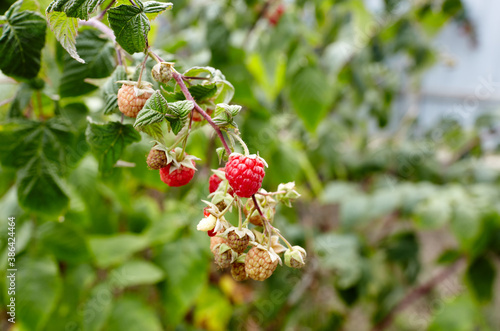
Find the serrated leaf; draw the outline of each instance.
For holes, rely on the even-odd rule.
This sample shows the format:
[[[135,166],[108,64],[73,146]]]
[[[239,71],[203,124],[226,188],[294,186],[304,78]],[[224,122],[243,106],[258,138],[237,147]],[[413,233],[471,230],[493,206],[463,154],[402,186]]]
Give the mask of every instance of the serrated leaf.
[[[215,83],[214,84],[204,85],[194,85],[189,87],[188,89],[190,93],[197,102],[200,102],[206,99],[211,98],[215,95],[217,91],[217,87]],[[185,97],[182,91],[178,91],[175,95],[174,97],[178,100],[185,100]]]
[[[146,1],[148,2],[144,2],[144,11],[149,19],[151,21],[155,19],[159,14],[166,10],[172,9],[173,5],[172,3],[167,3],[155,1]]]
[[[118,122],[112,122],[105,124],[99,124],[89,123],[86,132],[86,137],[92,151],[99,161],[99,168],[102,173],[106,173],[110,172],[122,154],[126,146],[134,142],[140,141],[141,137],[139,133],[129,124],[122,124]]]
[[[146,46],[146,39],[150,29],[149,19],[144,12],[144,8],[141,2],[139,0],[140,7],[128,5],[123,5],[113,8],[108,11],[108,21],[116,37],[116,40],[124,50],[131,54],[144,51]]]
[[[290,87],[290,97],[294,110],[301,119],[308,130],[313,132],[326,115],[328,111],[329,102],[330,102],[332,94],[331,87],[328,87],[326,75],[318,68],[314,67],[306,67],[298,72],[293,78]]]
[[[172,132],[177,135],[182,129],[187,122],[188,116],[192,110],[194,106],[194,102],[187,100],[179,101],[169,104],[168,114],[172,115],[172,117],[167,117],[168,122],[169,122]]]
[[[85,61],[78,55],[76,47],[76,37],[78,34],[78,19],[73,17],[67,17],[64,12],[59,12],[56,11],[52,12],[47,12],[47,16],[48,22],[50,28],[61,45],[69,54],[72,58],[81,63],[85,63]]]
[[[165,114],[167,114],[169,107],[166,100],[163,96],[160,91],[156,90],[152,95],[147,101],[144,106],[138,114],[134,124],[134,128],[143,127],[156,123],[161,123],[165,118]]]
[[[100,38],[100,31],[89,29],[81,32],[76,39],[77,45],[77,52],[85,62],[85,64],[80,63],[72,58],[68,53],[64,55],[63,75],[60,82],[59,88],[59,92],[62,97],[79,96],[95,90],[96,86],[83,82],[87,78],[104,78],[109,76],[115,70],[114,57],[115,50],[112,44],[106,39]]]
[[[56,12],[64,12],[67,17],[78,18],[85,20],[89,20],[90,16],[97,8],[100,5],[105,1],[103,0],[53,0],[49,5],[46,11],[47,13]]]
[[[232,99],[234,95],[235,91],[234,86],[229,82],[225,80],[218,80],[220,81],[216,81],[217,90],[216,97],[214,101],[216,103],[229,103]]]
[[[0,38],[0,69],[5,75],[29,79],[36,77],[41,67],[40,61],[41,57],[41,51],[45,44],[46,26],[46,21],[39,13],[30,11],[19,11],[23,1],[16,1],[5,14],[6,21],[3,25],[2,34]]]
[[[137,127],[137,130],[145,133],[154,139],[154,140],[161,141],[164,139],[164,136],[161,123],[155,123],[142,127]]]
[[[33,92],[33,90],[28,83],[21,83],[10,106],[7,114],[7,118],[11,119],[16,118],[22,118],[24,109],[27,107],[31,99]]]
[[[239,113],[242,107],[238,105],[217,104],[216,107],[213,120],[219,127],[224,128],[232,128],[230,127],[236,128],[237,126],[236,122],[234,121],[234,117]]]
[[[90,257],[88,246],[84,235],[81,230],[76,227],[72,224],[67,222],[48,222],[38,227],[38,238],[43,245],[44,249],[48,250],[55,255],[57,259],[71,263],[81,263],[87,261]]]
[[[69,202],[69,198],[63,190],[61,180],[58,176],[57,165],[49,160],[42,156],[32,158],[24,168],[19,171],[17,184],[18,186],[18,199],[19,203],[22,207],[31,211],[38,212],[46,215],[55,216],[59,214],[62,210],[66,208]]]
[[[120,85],[115,82],[127,79],[127,75],[123,66],[118,65],[115,70],[111,76],[106,82],[103,86],[101,91],[102,91],[104,102],[104,114],[109,114],[113,112],[118,106],[117,95]]]

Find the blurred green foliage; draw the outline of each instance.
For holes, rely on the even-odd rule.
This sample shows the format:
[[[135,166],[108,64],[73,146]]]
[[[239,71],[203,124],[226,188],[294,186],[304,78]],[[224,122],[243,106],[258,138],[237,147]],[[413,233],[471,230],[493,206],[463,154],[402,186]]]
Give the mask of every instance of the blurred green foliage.
[[[1,92],[0,123],[0,236],[2,261],[7,261],[7,217],[16,216],[17,330],[226,330],[231,329],[310,330],[499,330],[498,270],[500,252],[499,175],[481,148],[481,133],[499,123],[494,113],[478,119],[472,130],[463,130],[452,117],[445,118],[424,134],[416,132],[415,115],[408,112],[401,122],[394,119],[395,103],[400,94],[418,91],[420,77],[439,58],[429,42],[452,19],[459,24],[469,24],[460,0],[430,1],[384,1],[384,11],[372,14],[362,1],[239,1],[175,2],[173,10],[156,18],[150,34],[150,43],[167,61],[175,61],[178,69],[208,65],[221,70],[235,88],[234,102],[245,107],[236,121],[251,152],[257,152],[269,162],[263,188],[273,191],[280,182],[296,181],[302,197],[292,209],[280,208],[275,221],[288,239],[308,250],[308,265],[302,270],[279,269],[266,282],[235,283],[227,272],[217,271],[211,260],[208,237],[194,228],[203,213],[200,199],[208,194],[208,169],[219,167],[211,128],[199,129],[192,134],[186,151],[201,158],[195,178],[186,188],[167,188],[159,179],[159,172],[148,170],[144,159],[152,144],[145,136],[139,142],[128,121],[122,126],[116,114],[104,115],[105,98],[83,79],[107,78],[114,70],[114,49],[96,30],[85,27],[77,40],[78,52],[90,65],[84,66],[71,59],[48,30],[38,78],[15,81],[3,75]],[[123,132],[121,160],[136,164],[132,167],[109,167],[104,175],[99,169],[100,149],[92,153],[85,137],[88,117],[96,122],[117,121],[103,129],[92,123],[93,129]],[[6,268],[1,269],[1,302],[7,304]],[[143,59],[137,54],[126,59],[133,68]],[[416,292],[419,300],[399,309]],[[49,2],[39,1],[41,14]]]

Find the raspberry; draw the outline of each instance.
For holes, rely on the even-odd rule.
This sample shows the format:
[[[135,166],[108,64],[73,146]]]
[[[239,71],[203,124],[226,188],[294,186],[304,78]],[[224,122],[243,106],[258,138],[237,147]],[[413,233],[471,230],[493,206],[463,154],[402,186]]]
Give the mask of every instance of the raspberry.
[[[205,207],[203,211],[204,217],[207,217],[211,215],[208,211],[209,207]]]
[[[231,274],[233,278],[237,281],[243,281],[247,279],[249,277],[248,276],[245,271],[245,263],[236,262],[232,264],[231,265]]]
[[[248,217],[249,214],[252,210],[252,215],[249,219],[250,223],[251,223],[257,226],[262,226],[263,224],[263,222],[261,216],[257,213],[259,212],[255,212],[254,208],[254,204],[253,200],[249,199],[243,209],[243,211],[246,217]]]
[[[160,169],[160,174],[161,180],[169,186],[174,187],[178,187],[183,186],[189,183],[194,176],[195,170],[187,167],[183,166],[171,172],[170,171],[171,164],[167,165],[167,166]],[[196,162],[191,161],[194,167]]]
[[[173,67],[173,63],[165,62],[161,62],[159,63],[158,63],[153,67],[151,72],[152,76],[155,81],[160,82],[166,84],[172,79],[174,70]]]
[[[214,249],[217,248],[219,248],[215,246],[225,243],[226,245],[227,243],[227,239],[220,237],[215,237],[215,236],[210,238],[210,249],[214,254]]]
[[[214,255],[214,262],[222,269],[228,268],[231,264],[236,256],[236,253],[231,249],[224,242],[220,245],[213,248],[215,249],[212,251]]]
[[[301,268],[306,264],[302,262],[295,259],[296,258],[291,258],[290,261],[290,266],[293,268]],[[305,253],[301,252],[300,253],[302,256],[303,261],[307,260],[306,259]]]
[[[225,167],[226,177],[230,186],[234,189],[234,193],[241,197],[248,198],[250,197],[258,191],[262,184],[263,178],[265,174],[263,160],[259,157],[246,156],[234,153],[229,156],[229,160]]]
[[[208,236],[210,237],[214,237],[217,233],[214,229],[207,231]]]
[[[168,161],[165,152],[162,150],[158,150],[153,148],[150,151],[147,158],[147,163],[149,168],[154,170],[158,170],[168,165]]]
[[[244,252],[248,246],[250,240],[249,236],[245,234],[242,238],[234,231],[232,231],[228,233],[228,246],[232,249],[239,254]]]
[[[118,106],[120,111],[125,115],[129,117],[135,118],[145,104],[147,100],[151,97],[152,93],[143,89],[139,89],[133,85],[123,84],[119,90],[117,95],[118,101]],[[139,91],[140,95],[136,95],[136,90]]]
[[[247,254],[245,261],[245,271],[249,277],[255,280],[262,281],[270,277],[276,268],[278,264],[278,260],[272,261],[269,252],[263,249],[257,247],[253,247]]]
[[[222,181],[222,179],[215,174],[213,174],[209,179],[209,192],[212,193],[216,191]],[[221,171],[224,171],[224,168],[220,168],[217,170]]]

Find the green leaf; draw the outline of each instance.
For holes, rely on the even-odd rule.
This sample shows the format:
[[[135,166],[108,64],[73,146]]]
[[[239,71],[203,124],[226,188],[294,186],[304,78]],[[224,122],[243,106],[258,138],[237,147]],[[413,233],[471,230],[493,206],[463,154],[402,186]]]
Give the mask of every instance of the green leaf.
[[[176,136],[182,129],[187,122],[188,116],[193,109],[194,103],[188,100],[180,101],[174,102],[169,104],[168,114],[173,116],[166,118],[170,124],[171,129]]]
[[[209,330],[228,330],[228,323],[232,315],[233,311],[232,305],[223,293],[218,288],[211,286],[206,286],[196,302],[196,308],[194,312],[194,321],[197,326],[202,326]],[[217,318],[213,318],[213,316],[217,316]]]
[[[60,43],[63,48],[67,51],[72,58],[81,63],[85,63],[85,61],[78,55],[76,47],[76,37],[78,34],[78,19],[73,17],[67,17],[65,13],[61,12],[54,11],[52,12],[47,12],[47,16],[48,22],[50,28],[53,32],[56,38]]]
[[[163,296],[162,300],[165,307],[166,318],[168,325],[173,326],[178,325],[190,307],[199,296],[204,287],[207,280],[208,270],[208,259],[202,252],[198,244],[191,238],[184,238],[175,242],[165,245],[162,251],[157,258],[157,263],[162,267],[166,274],[166,281],[163,290]]]
[[[488,328],[481,328],[481,313],[474,301],[468,293],[464,293],[458,297],[451,300],[438,300],[439,304],[434,311],[433,319],[429,326],[426,318],[419,323],[420,329],[425,329],[431,331],[459,331],[482,330],[488,330]]]
[[[47,249],[55,255],[57,259],[72,263],[81,263],[87,261],[90,257],[88,246],[85,238],[82,232],[73,225],[66,222],[47,222],[38,228],[38,238],[42,243],[44,248]]]
[[[358,240],[355,236],[349,235],[324,234],[316,238],[316,239],[314,248],[317,254],[323,268],[335,270],[338,276],[336,281],[338,288],[345,289],[355,285],[361,277],[362,266],[362,262],[358,252],[359,250],[359,244]]]
[[[102,93],[105,105],[104,106],[104,114],[111,114],[114,110],[118,108],[117,94],[120,87],[121,86],[115,82],[122,80],[127,80],[127,76],[125,71],[124,66],[118,65],[115,70],[111,76],[106,82],[103,86],[101,91]]]
[[[149,19],[151,21],[155,19],[159,14],[166,10],[172,9],[173,5],[172,3],[167,3],[155,1],[148,1],[143,3],[144,7],[144,12]]]
[[[96,260],[96,263],[99,267],[104,268],[124,262],[127,259],[134,253],[143,249],[148,246],[148,241],[143,237],[132,234],[117,234],[119,235],[107,236],[93,236],[89,241],[90,248],[94,255]]]
[[[115,302],[112,312],[105,330],[112,331],[135,331],[139,330],[158,331],[163,330],[162,326],[155,311],[154,311],[152,307],[143,302],[139,297],[126,296],[119,299]]]
[[[21,206],[26,209],[48,215],[57,215],[68,206],[69,199],[63,188],[62,182],[58,175],[57,166],[48,160],[43,156],[32,158],[30,162],[23,168],[19,171],[17,184],[18,186],[18,199]]]
[[[47,13],[56,12],[64,12],[67,17],[78,18],[85,20],[89,20],[90,16],[97,8],[100,5],[105,1],[103,0],[53,0],[49,5],[46,11]]]
[[[113,287],[108,283],[100,283],[94,287],[91,291],[87,301],[84,303],[83,307],[85,314],[83,314],[83,330],[88,331],[103,330],[103,327],[107,320],[112,310],[113,296]]]
[[[126,263],[115,269],[110,273],[110,277],[118,280],[117,282],[120,287],[124,287],[142,285],[149,285],[154,284],[162,280],[165,276],[163,270],[154,264],[150,262],[141,260],[134,260],[132,261],[127,261]]]
[[[115,70],[114,59],[114,47],[108,40],[100,37],[101,33],[95,30],[89,29],[81,32],[76,39],[78,53],[85,62],[85,65],[73,59],[68,53],[64,55],[63,75],[60,82],[59,91],[61,97],[66,97],[83,95],[96,89],[98,87],[84,82],[85,78],[104,78],[109,76]]]
[[[313,67],[306,67],[299,71],[293,78],[290,87],[289,96],[295,111],[301,119],[308,130],[314,132],[319,124],[327,114],[331,100],[332,88],[328,85],[326,76],[319,68]]]
[[[150,24],[148,18],[144,12],[144,8],[141,2],[137,1],[140,7],[129,5],[123,5],[113,8],[108,11],[108,21],[116,37],[116,40],[124,50],[131,54],[144,51],[146,46],[146,39],[150,29]]]
[[[87,141],[89,144],[94,155],[98,158],[99,164],[99,168],[102,173],[106,173],[110,172],[122,154],[126,146],[134,142],[140,141],[141,137],[139,133],[129,124],[124,125],[118,122],[111,122],[106,124],[102,124],[89,123],[86,132]]]
[[[14,3],[6,13],[5,16],[6,21],[3,26],[2,33],[0,40],[0,69],[5,75],[29,79],[36,77],[41,67],[41,51],[45,44],[46,26],[46,21],[39,13],[31,11],[19,11],[23,1],[20,0]]]
[[[136,128],[144,127],[156,123],[161,123],[165,118],[165,114],[167,114],[169,107],[166,100],[163,96],[160,91],[156,90],[153,94],[146,102],[144,106],[137,116],[134,126]]]
[[[236,122],[235,122],[234,118],[240,111],[242,107],[238,105],[217,104],[216,107],[213,120],[219,127],[227,129],[228,128],[236,128],[237,126]]]
[[[481,302],[488,302],[492,300],[493,294],[493,288],[495,280],[496,275],[496,271],[495,267],[487,258],[483,257],[478,257],[468,268],[466,274],[468,282],[473,292]]]
[[[21,83],[12,102],[7,115],[7,118],[11,119],[14,118],[23,118],[23,112],[26,108],[31,100],[33,90],[28,83]]]
[[[48,319],[52,310],[53,310],[60,295],[62,285],[58,272],[58,267],[56,263],[53,259],[47,257],[33,256],[25,255],[19,259],[17,266],[17,277],[16,282],[18,285],[16,288],[16,322],[20,324],[20,329],[37,331],[42,330],[49,321]]]
[[[442,226],[447,223],[450,217],[451,211],[450,205],[447,199],[437,196],[433,196],[433,197],[419,204],[415,210],[416,219],[416,223],[423,229],[438,228]]]
[[[65,193],[59,175],[65,172],[70,165],[67,156],[72,150],[74,137],[67,122],[59,118],[54,118],[44,122],[40,122],[24,120],[15,120],[0,126],[0,138],[2,142],[0,146],[0,160],[4,165],[21,169],[18,174],[17,182],[18,186],[18,197],[20,205],[29,210],[49,215],[57,215],[68,205],[68,198]]]
[[[206,99],[212,98],[215,95],[217,91],[217,87],[215,83],[214,84],[204,85],[194,85],[189,87],[188,89],[190,93],[197,102],[200,102]],[[178,100],[185,100],[185,97],[181,90],[175,94],[175,98]]]

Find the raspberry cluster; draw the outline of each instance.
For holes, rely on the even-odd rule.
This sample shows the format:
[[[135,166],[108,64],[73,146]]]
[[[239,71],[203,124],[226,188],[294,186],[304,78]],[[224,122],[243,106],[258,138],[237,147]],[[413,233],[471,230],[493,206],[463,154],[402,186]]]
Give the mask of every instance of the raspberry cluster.
[[[247,146],[240,137],[234,117],[241,110],[241,106],[223,103],[215,104],[218,94],[213,89],[214,83],[227,84],[222,74],[215,70],[208,70],[210,77],[200,77],[201,84],[197,88],[188,82],[190,88],[204,95],[195,101],[184,81],[198,78],[179,74],[174,68],[174,63],[163,62],[156,54],[153,58],[159,62],[152,68],[152,76],[157,82],[166,87],[172,79],[185,97],[184,101],[176,101],[168,104],[162,92],[153,90],[150,83],[141,81],[142,67],[138,82],[126,81],[117,81],[122,84],[118,92],[118,109],[126,116],[136,118],[134,127],[153,136],[155,144],[145,159],[150,169],[159,171],[160,179],[170,187],[184,186],[192,180],[196,170],[195,157],[185,152],[188,138],[192,128],[206,123],[211,124],[224,146],[218,149],[219,160],[227,159],[225,166],[213,171],[213,175],[209,179],[209,201],[204,201],[208,206],[203,210],[204,217],[197,226],[198,230],[205,231],[210,238],[210,246],[216,265],[222,269],[229,268],[234,280],[241,281],[251,279],[262,281],[270,277],[282,261],[281,253],[286,265],[293,268],[300,268],[304,266],[307,252],[299,246],[292,246],[272,224],[278,202],[291,207],[291,202],[300,196],[295,190],[294,182],[279,185],[276,192],[266,192],[262,187],[267,162],[258,155],[250,155]],[[169,148],[164,144],[166,140],[162,133],[158,134],[159,123],[167,121],[168,132],[176,136],[175,142]],[[238,211],[238,225],[233,225],[227,220],[225,214]],[[235,139],[241,144],[244,154],[233,152]],[[226,143],[222,130],[230,139],[231,147]],[[280,240],[284,242],[287,247],[281,245]]]
[[[262,281],[270,277],[282,261],[280,254],[284,253],[285,264],[294,268],[301,268],[305,265],[306,251],[298,246],[291,246],[288,242],[272,224],[278,202],[287,205],[300,196],[295,190],[294,183],[281,184],[276,192],[267,192],[261,188],[266,163],[263,159],[255,155],[243,155],[234,153],[229,156],[229,160],[225,167],[213,170],[214,174],[209,179],[209,188],[211,201],[203,201],[209,206],[204,209],[204,218],[198,223],[197,230],[206,231],[210,237],[210,249],[214,256],[214,262],[221,269],[230,268],[232,277],[237,281],[242,281],[250,278],[254,280]],[[233,209],[238,209],[239,221],[238,226],[233,226],[224,216]],[[288,248],[279,243],[280,238],[284,241]],[[241,214],[245,216],[244,221]]]

